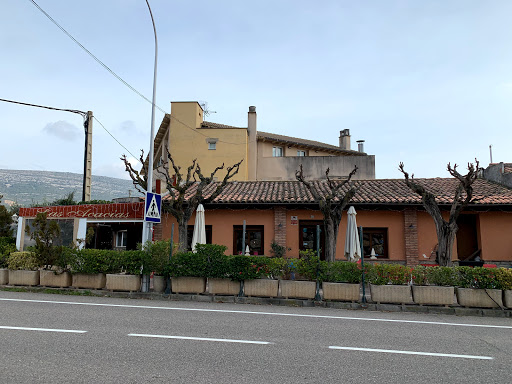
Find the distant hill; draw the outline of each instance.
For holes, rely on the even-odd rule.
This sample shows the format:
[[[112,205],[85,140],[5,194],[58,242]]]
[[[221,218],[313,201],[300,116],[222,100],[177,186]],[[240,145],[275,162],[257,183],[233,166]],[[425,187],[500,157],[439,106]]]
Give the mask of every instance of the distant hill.
[[[46,203],[66,197],[71,192],[75,192],[75,201],[80,201],[82,196],[83,175],[74,173],[39,171],[15,170],[10,170],[0,169],[0,195],[4,196],[2,202],[9,205],[15,203],[23,206],[27,206],[36,203]],[[132,196],[141,196],[135,189],[131,181],[122,179],[92,175],[91,200],[110,200],[121,197],[128,197],[130,192]]]

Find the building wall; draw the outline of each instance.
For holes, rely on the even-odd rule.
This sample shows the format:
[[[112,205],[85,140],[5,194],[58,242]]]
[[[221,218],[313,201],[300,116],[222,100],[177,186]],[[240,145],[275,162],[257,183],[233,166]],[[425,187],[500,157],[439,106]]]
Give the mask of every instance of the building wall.
[[[512,261],[512,213],[506,212],[484,212],[479,214],[480,228],[480,243],[482,252],[480,258],[485,261]]]
[[[504,185],[512,189],[512,173],[507,173],[504,168],[508,168],[512,166],[510,163],[505,163],[501,162],[496,164],[490,164],[487,168],[483,170],[483,177],[488,180]]]
[[[346,177],[354,168],[357,164],[358,169],[357,173],[352,178],[356,180],[375,179],[375,158],[372,154],[368,156],[326,156],[286,157],[267,157],[263,156],[258,158],[258,165],[257,174],[258,180],[295,180],[295,172],[302,165],[307,179],[325,179],[325,173],[328,167],[330,170],[330,177]]]
[[[244,159],[241,165],[238,174],[234,176],[232,180],[247,180],[247,157],[248,143],[247,130],[242,128],[217,129],[213,128],[200,128],[203,121],[203,111],[197,102],[173,102],[171,108],[171,116],[168,143],[175,163],[180,166],[184,175],[194,159],[198,159],[203,175],[208,175],[217,167],[224,163],[226,168]],[[209,150],[208,139],[217,139],[215,150]],[[225,175],[225,170],[216,173],[219,180]]]

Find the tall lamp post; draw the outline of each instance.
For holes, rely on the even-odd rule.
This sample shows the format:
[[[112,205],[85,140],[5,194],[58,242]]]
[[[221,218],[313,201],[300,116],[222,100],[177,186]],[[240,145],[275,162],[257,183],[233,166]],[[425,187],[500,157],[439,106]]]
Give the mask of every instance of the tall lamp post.
[[[146,0],[147,5],[151,18],[154,32],[155,46],[154,74],[153,85],[152,106],[151,123],[150,148],[148,156],[149,164],[148,162],[147,188],[147,192],[152,192],[153,177],[154,135],[155,102],[156,94],[157,65],[157,58],[158,50],[156,29],[151,9],[148,0]],[[143,244],[148,241],[152,241],[152,223],[148,222],[144,222],[143,229],[142,242]]]
[[[150,14],[154,32],[155,46],[154,73],[153,85],[152,104],[151,124],[150,147],[148,158],[147,192],[152,192],[153,176],[154,136],[155,103],[156,93],[157,65],[157,59],[158,49],[156,29],[152,12],[148,0],[146,0],[147,6]],[[152,241],[152,222],[143,222],[142,243],[144,244],[148,241]],[[146,292],[149,291],[149,276],[144,271],[143,276],[142,292]]]

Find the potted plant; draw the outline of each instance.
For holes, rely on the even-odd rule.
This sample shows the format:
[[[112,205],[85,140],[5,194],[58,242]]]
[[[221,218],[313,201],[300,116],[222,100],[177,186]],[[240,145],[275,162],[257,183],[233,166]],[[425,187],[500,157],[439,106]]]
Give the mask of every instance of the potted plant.
[[[206,264],[203,255],[199,255],[193,252],[179,252],[173,256],[168,265],[167,272],[171,278],[171,288],[173,293],[190,293],[201,294],[206,291],[206,280],[205,276]]]
[[[9,271],[7,267],[7,259],[11,252],[16,252],[15,239],[11,237],[0,237],[0,285],[4,285],[8,284],[9,280]]]
[[[496,278],[500,286],[503,291],[504,304],[507,308],[512,309],[512,269],[502,268],[498,268],[496,271]]]
[[[67,249],[66,252],[72,253],[71,262],[72,287],[76,288],[95,289],[101,289],[105,288],[106,280],[106,273],[110,273],[114,270],[112,266],[113,260],[113,251],[109,250],[87,249]]]
[[[208,293],[212,295],[229,295],[234,296],[239,294],[240,290],[240,280],[234,280],[230,278],[228,257],[225,254],[227,247],[222,245],[210,244],[196,244],[195,252],[205,259],[206,266],[205,271],[205,276],[207,279]]]
[[[310,299],[315,299],[317,291],[317,283],[320,267],[320,260],[313,251],[299,251],[299,259],[291,259],[287,260],[287,267],[283,270],[291,270],[290,264],[292,264],[297,280],[280,280],[279,283],[282,297],[287,298]]]
[[[455,267],[458,274],[458,280],[457,297],[459,305],[467,307],[492,308],[503,308],[502,292],[500,283],[496,278],[496,273],[494,269],[479,267],[471,267],[464,266],[460,267]]]
[[[35,286],[39,285],[40,274],[39,271],[39,261],[34,252],[27,251],[22,252],[13,252],[8,256],[7,263],[9,271],[9,285],[16,285]]]
[[[394,303],[403,304],[412,302],[411,289],[408,284],[411,279],[411,268],[398,264],[375,264],[373,265],[368,265],[367,274],[370,285],[371,293],[371,300],[379,304],[382,303]]]
[[[434,266],[430,267],[418,266],[413,269],[412,274],[413,284],[412,289],[414,303],[422,305],[444,305],[446,306],[454,304],[455,290],[454,286],[456,281],[456,277],[453,268],[449,267],[442,267]]]
[[[362,277],[362,271],[359,265],[355,262],[339,261],[333,262],[322,262],[321,269],[323,296],[323,300],[344,301],[350,301],[355,302],[360,300],[360,285]]]
[[[134,250],[130,251],[111,251],[111,266],[110,273],[106,273],[105,289],[113,291],[126,291],[135,292],[140,290],[141,286],[141,272],[142,268],[147,261],[147,253],[141,250]]]
[[[252,256],[236,255],[229,258],[229,276],[231,279],[241,281],[243,292],[246,296],[269,297],[277,297],[279,288],[279,280],[275,279],[280,272],[273,269],[269,263],[270,258],[263,256]]]

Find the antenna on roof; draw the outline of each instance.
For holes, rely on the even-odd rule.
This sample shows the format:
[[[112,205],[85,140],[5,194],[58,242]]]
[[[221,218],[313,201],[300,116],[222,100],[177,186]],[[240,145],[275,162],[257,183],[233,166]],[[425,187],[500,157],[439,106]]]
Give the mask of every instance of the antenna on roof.
[[[205,101],[199,101],[199,104],[203,110],[203,115],[206,117],[208,117],[210,114],[217,113],[216,111],[212,111],[208,109],[208,103]]]
[[[490,155],[490,161],[491,165],[493,163],[492,156],[492,145],[489,145]]]

